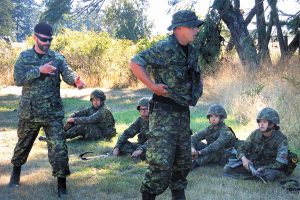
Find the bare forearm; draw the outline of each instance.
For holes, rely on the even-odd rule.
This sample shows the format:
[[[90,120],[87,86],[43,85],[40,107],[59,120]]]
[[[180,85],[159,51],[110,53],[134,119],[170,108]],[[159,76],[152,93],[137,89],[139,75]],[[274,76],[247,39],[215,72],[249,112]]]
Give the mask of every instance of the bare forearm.
[[[155,85],[155,84],[150,78],[145,69],[141,66],[133,62],[131,62],[130,65],[132,71],[134,75],[152,91],[153,91],[153,89]]]

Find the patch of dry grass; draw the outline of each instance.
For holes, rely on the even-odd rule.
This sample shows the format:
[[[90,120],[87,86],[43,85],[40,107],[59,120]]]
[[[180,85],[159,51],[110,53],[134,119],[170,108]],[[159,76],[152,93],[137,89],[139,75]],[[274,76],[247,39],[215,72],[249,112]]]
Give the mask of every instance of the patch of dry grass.
[[[67,184],[69,193],[65,199],[80,199],[84,200],[95,199],[108,200],[141,199],[139,189],[147,166],[146,162],[136,163],[128,157],[111,157],[86,161],[82,161],[77,158],[79,154],[86,151],[93,151],[97,154],[109,153],[116,142],[118,135],[111,141],[93,141],[71,140],[67,142],[69,151],[71,175],[67,180]],[[225,104],[230,115],[226,123],[236,129],[239,137],[243,132],[245,138],[255,126],[251,121],[256,115],[258,109],[270,103],[265,88],[270,86],[265,82],[247,82],[247,76],[232,66],[232,71],[228,70],[211,78],[207,78],[204,96],[195,108],[191,108],[191,126],[194,132],[207,126],[206,111],[209,103],[218,102]],[[56,199],[56,180],[51,175],[51,168],[48,162],[46,143],[36,141],[27,162],[22,169],[21,184],[19,188],[12,189],[7,187],[11,170],[10,159],[12,155],[14,146],[17,140],[16,129],[12,128],[7,131],[0,131],[0,189],[1,199],[51,199]],[[280,200],[285,199],[300,199],[300,194],[288,193],[280,188],[276,182],[267,185],[254,181],[244,181],[227,178],[222,175],[222,167],[216,166],[207,166],[191,172],[188,178],[189,183],[186,193],[187,199],[193,200],[204,199],[241,200],[264,199]],[[118,133],[121,133],[137,116],[135,105],[138,99],[144,96],[150,96],[149,90],[105,90],[108,99],[106,103],[111,109],[116,120]],[[62,90],[67,115],[82,106],[89,105],[89,94],[92,89],[80,92],[69,90]],[[3,103],[12,104],[16,100],[7,94],[0,96],[0,107],[7,108]],[[156,199],[161,200],[170,199],[171,195],[169,189]],[[251,93],[252,89],[263,83],[265,87],[258,94]],[[300,176],[299,166],[291,177],[299,180]],[[14,128],[16,121],[16,116],[10,121],[9,126]],[[7,125],[3,124],[1,119],[0,126],[4,129]],[[249,112],[242,112],[248,108]],[[284,122],[282,126],[285,131]],[[294,101],[295,105],[299,102]],[[246,94],[250,91],[250,95]],[[242,124],[238,124],[239,120]]]

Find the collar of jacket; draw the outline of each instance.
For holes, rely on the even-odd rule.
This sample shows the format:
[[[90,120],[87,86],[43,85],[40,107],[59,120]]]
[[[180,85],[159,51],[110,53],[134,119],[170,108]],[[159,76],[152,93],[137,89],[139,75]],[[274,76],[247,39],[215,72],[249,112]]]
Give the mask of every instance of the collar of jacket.
[[[265,141],[270,140],[275,137],[276,131],[277,130],[272,129],[271,132],[272,130],[271,135],[272,136],[267,137],[263,137],[263,133],[258,129],[261,134],[260,135],[260,140],[264,140]]]
[[[44,54],[50,57],[55,57],[54,53],[55,55],[55,52],[50,49],[48,49],[48,51]],[[38,53],[34,50],[34,46],[36,45],[34,45],[31,50],[33,51],[31,51],[32,55],[37,55]]]

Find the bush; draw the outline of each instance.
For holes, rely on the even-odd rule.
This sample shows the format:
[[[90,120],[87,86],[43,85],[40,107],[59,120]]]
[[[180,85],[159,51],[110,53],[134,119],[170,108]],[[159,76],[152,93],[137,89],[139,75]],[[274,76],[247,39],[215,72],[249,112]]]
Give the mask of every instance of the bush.
[[[0,62],[2,77],[0,80],[0,85],[13,85],[14,83],[13,72],[13,68],[15,61],[16,63],[17,56],[18,56],[20,52],[20,48],[14,48],[12,45],[0,40]]]

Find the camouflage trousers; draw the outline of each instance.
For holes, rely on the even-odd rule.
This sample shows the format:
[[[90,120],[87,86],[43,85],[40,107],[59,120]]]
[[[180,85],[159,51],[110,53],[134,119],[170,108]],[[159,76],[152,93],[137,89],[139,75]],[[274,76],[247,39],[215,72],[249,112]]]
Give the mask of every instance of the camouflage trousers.
[[[146,155],[149,166],[140,189],[141,192],[146,192],[158,195],[164,192],[168,186],[172,190],[176,190],[185,189],[187,185],[187,180],[186,178],[191,168],[191,142],[190,119],[190,115],[188,107],[183,111],[174,111],[170,106],[158,102],[154,102],[154,108],[150,109],[149,124],[150,131],[148,132],[147,149]]]
[[[245,179],[243,180],[250,179],[255,179],[251,173],[251,172],[247,170],[241,165],[234,168],[231,168],[227,163],[224,167],[224,172],[225,174],[238,179]],[[279,170],[273,169],[266,169],[260,174],[268,181],[273,181],[279,178],[281,178],[285,176],[285,173]],[[259,167],[260,166],[256,166],[257,170]]]
[[[222,166],[226,164],[227,159],[224,155],[224,152],[222,151],[216,151],[218,152],[213,152],[206,155],[200,155],[192,162],[196,162],[198,165],[199,166],[203,166],[209,164],[214,163],[222,165]],[[207,144],[201,142],[197,144],[194,144],[194,148],[198,151],[199,151],[207,147]]]
[[[65,177],[70,175],[68,160],[68,152],[64,137],[63,125],[62,120],[53,120],[45,122],[35,122],[24,120],[19,120],[17,133],[18,137],[18,141],[14,150],[14,153],[12,158],[11,163],[16,166],[20,166],[26,163],[29,154],[32,148],[34,142],[38,134],[41,127],[44,129],[47,139],[48,155],[49,161],[52,167],[53,171],[52,175],[56,177]]]
[[[93,140],[102,139],[110,139],[116,135],[116,130],[113,128],[104,129],[100,129],[98,126],[91,124],[77,124],[73,126],[65,132],[65,138],[67,139],[71,139],[80,136],[84,138],[85,139],[95,139]]]
[[[133,143],[129,141],[128,140],[125,144],[124,143],[120,149],[120,154],[123,155],[130,155],[139,148],[140,144],[136,143]],[[144,150],[143,152],[140,156],[141,160],[145,160],[146,158],[146,153]]]

